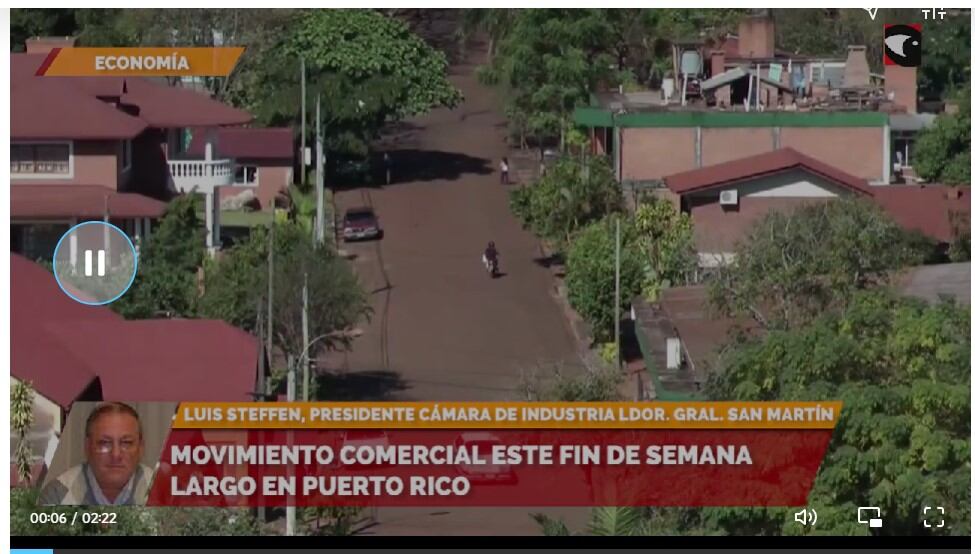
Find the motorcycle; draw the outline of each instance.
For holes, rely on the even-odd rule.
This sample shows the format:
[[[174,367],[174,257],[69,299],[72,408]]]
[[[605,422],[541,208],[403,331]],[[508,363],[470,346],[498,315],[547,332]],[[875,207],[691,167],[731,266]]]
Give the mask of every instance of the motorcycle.
[[[486,254],[482,254],[482,263],[484,264],[487,271],[492,278],[497,277],[499,272],[497,258],[492,260],[488,258]]]

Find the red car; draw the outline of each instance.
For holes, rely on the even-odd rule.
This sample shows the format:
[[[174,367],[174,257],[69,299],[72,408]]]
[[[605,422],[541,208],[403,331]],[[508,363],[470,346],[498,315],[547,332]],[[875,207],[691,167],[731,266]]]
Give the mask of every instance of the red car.
[[[343,238],[347,241],[381,238],[383,234],[378,218],[372,208],[368,207],[355,207],[347,210],[343,219],[342,228]]]

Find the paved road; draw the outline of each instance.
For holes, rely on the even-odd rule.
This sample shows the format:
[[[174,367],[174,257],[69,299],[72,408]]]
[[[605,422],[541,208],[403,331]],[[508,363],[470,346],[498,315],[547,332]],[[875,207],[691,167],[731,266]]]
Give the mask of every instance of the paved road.
[[[500,184],[496,167],[504,151],[502,121],[491,92],[477,83],[470,66],[459,66],[451,80],[465,93],[465,104],[453,110],[440,110],[410,122],[393,139],[394,185],[340,192],[336,197],[340,210],[358,204],[374,205],[386,233],[382,241],[347,244],[344,248],[357,256],[355,265],[367,290],[373,291],[374,317],[354,346],[354,351],[338,361],[373,397],[418,400],[495,400],[519,398],[520,372],[543,362],[561,361],[578,366],[576,349],[563,314],[551,296],[552,276],[535,261],[540,255],[537,239],[522,229],[508,209],[508,188]],[[502,277],[491,281],[480,263],[480,255],[489,239],[495,241],[500,251]]]
[[[476,82],[472,66],[455,66],[451,79],[465,94],[465,103],[454,110],[440,110],[406,123],[391,139],[395,183],[389,186],[340,192],[335,199],[341,209],[365,203],[374,206],[387,233],[382,241],[344,246],[358,257],[354,263],[367,290],[373,291],[374,317],[349,354],[335,360],[345,375],[336,382],[360,398],[420,400],[491,400],[520,399],[521,372],[540,363],[561,361],[578,368],[575,345],[562,313],[552,297],[552,274],[534,260],[541,256],[536,238],[523,231],[508,209],[508,191],[500,183],[496,167],[504,154],[503,121],[493,93]],[[397,509],[379,509],[379,523],[365,532],[392,535],[448,534],[539,534],[539,526],[530,518],[531,508]],[[480,264],[480,253],[490,239],[495,241],[501,253],[502,277],[491,281]],[[587,516],[587,509],[542,509],[551,516],[562,517],[575,529],[580,529]]]

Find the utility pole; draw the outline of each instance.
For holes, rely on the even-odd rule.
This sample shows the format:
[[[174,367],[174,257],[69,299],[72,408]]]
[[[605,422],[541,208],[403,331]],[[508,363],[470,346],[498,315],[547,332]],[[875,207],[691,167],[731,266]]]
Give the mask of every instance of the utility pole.
[[[296,367],[297,361],[293,355],[289,354],[287,358],[288,369],[287,378],[287,399],[289,403],[296,401]],[[286,507],[286,536],[295,536],[296,532],[296,508],[293,504],[293,498],[292,503]],[[289,447],[293,444],[293,430],[288,430],[287,434]],[[289,466],[288,470],[289,476],[293,475],[294,466]]]
[[[263,304],[259,298],[257,305],[257,332],[259,339],[259,344],[258,373],[255,400],[266,401],[265,390],[266,357],[266,352],[263,346],[264,329]],[[257,519],[262,523],[266,523],[266,507],[262,505],[257,507]],[[263,431],[259,431],[262,444],[264,441],[264,436]]]
[[[305,155],[307,145],[306,140],[306,83],[305,60],[302,56],[300,65],[301,69],[301,143],[302,149],[300,157],[301,161],[301,171],[302,185],[306,185],[307,169]]]
[[[322,135],[321,110],[321,94],[318,94],[316,105],[316,208],[315,241],[318,246],[324,244],[325,230],[325,216],[324,165],[324,139]]]
[[[302,293],[302,324],[303,346],[303,401],[309,401],[310,378],[310,356],[311,358],[309,339],[309,318],[308,275],[305,271],[304,278],[304,283]]]
[[[274,221],[272,214],[272,219],[269,224],[268,249],[267,270],[268,268],[267,313],[266,354],[271,367],[273,367],[273,297],[274,293],[273,289],[274,271]],[[270,396],[271,392],[271,379],[265,380],[265,393]]]
[[[615,251],[615,301],[614,312],[615,332],[616,356],[616,368],[620,367],[620,361],[621,357],[620,352],[620,304],[621,296],[620,285],[621,251],[620,218],[618,214],[616,218]]]

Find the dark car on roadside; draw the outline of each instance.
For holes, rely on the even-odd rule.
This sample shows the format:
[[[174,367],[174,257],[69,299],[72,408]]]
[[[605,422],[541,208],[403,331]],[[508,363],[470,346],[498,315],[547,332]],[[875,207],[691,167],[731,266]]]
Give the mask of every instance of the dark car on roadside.
[[[368,207],[358,207],[347,210],[342,222],[342,234],[345,241],[373,239],[382,238],[383,232],[380,226],[378,218],[372,208]]]

